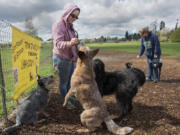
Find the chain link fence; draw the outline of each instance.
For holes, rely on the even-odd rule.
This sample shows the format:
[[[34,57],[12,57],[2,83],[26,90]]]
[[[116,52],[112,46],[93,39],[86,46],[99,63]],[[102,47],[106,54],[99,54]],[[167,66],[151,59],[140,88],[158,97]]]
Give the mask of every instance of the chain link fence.
[[[12,47],[11,49],[12,41],[12,31],[11,24],[7,22],[0,20],[0,117],[2,118],[3,114],[7,119],[7,113],[12,107],[16,105],[16,101],[15,103],[13,99],[14,91],[14,73],[12,67]],[[52,49],[53,45],[50,43],[42,43],[40,51],[40,59],[39,72],[40,76],[45,76],[53,74],[52,67]],[[24,95],[27,96],[36,86],[36,84],[26,91]]]

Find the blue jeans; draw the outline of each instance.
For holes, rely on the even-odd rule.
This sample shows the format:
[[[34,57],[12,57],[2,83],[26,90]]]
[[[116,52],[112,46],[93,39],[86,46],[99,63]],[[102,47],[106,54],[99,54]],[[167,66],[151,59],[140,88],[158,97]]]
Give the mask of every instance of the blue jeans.
[[[72,74],[74,71],[75,66],[75,62],[72,62],[64,59],[57,56],[53,56],[53,64],[55,64],[57,66],[59,78],[59,89],[61,94],[62,100],[63,103],[65,98],[65,97],[68,92],[70,88],[70,83]]]
[[[152,76],[154,81],[159,79],[158,76],[158,69],[157,68],[153,68],[150,63],[152,59],[148,58],[147,57],[147,62],[148,70],[147,77],[148,79],[152,79]]]

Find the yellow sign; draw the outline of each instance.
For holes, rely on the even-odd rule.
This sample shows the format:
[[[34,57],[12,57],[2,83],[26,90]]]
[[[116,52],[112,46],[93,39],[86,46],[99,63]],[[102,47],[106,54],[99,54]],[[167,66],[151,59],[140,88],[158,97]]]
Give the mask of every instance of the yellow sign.
[[[36,73],[40,72],[39,71],[39,68],[40,54],[41,40],[21,31],[18,29],[12,26],[12,59],[14,74],[14,84],[15,82],[14,91],[14,95],[13,99],[16,100],[17,100],[20,95],[37,81],[37,78]]]

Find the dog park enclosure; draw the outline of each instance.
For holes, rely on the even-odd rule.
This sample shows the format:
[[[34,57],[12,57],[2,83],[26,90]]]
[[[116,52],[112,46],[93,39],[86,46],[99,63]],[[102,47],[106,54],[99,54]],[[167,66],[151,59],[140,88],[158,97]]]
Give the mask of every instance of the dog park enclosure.
[[[172,58],[166,55],[167,51],[170,51],[179,56],[179,52],[180,48],[179,44],[175,45],[172,43],[161,43],[163,52],[163,56],[162,56],[164,67],[163,65],[161,81],[155,85],[153,82],[147,83],[139,90],[136,96],[133,101],[133,105],[134,107],[132,113],[122,120],[118,125],[123,126],[130,126],[134,128],[132,135],[179,135],[180,131],[180,99],[180,67],[180,58]],[[26,134],[36,134],[40,135],[47,134],[55,135],[60,134],[82,134],[77,131],[85,129],[81,125],[80,121],[79,116],[82,111],[81,106],[77,105],[77,108],[71,111],[64,109],[59,101],[61,97],[58,90],[58,79],[50,91],[51,95],[50,97],[48,113],[50,116],[46,119],[40,114],[40,120],[44,119],[44,122],[36,125],[24,126],[14,133],[15,134],[23,135]],[[101,50],[97,57],[103,60],[106,65],[106,70],[109,71],[118,70],[122,70],[126,67],[123,65],[128,61],[132,62],[134,66],[140,68],[146,72],[146,60],[143,56],[142,59],[136,59],[137,51],[134,53],[127,53],[125,49],[132,50],[138,47],[134,45],[130,46],[126,45],[119,49],[124,52],[119,52],[116,44],[112,44],[109,46],[105,44],[98,45],[108,49]],[[3,73],[5,82],[6,96],[12,91],[11,87],[14,82],[13,77],[13,71],[7,69],[6,67],[12,64],[12,57],[9,52],[11,52],[11,46],[7,44],[6,49],[2,45],[1,48],[2,49],[6,50],[6,54],[1,50],[2,57],[3,61]],[[39,70],[42,75],[48,74],[52,73],[50,64],[51,60],[51,45],[42,45],[41,49],[40,60],[40,65]],[[106,103],[109,111],[112,117],[117,117],[121,109],[118,106],[113,95],[111,96],[103,97]],[[102,127],[97,130],[95,134],[108,134],[107,130]],[[13,94],[5,100],[10,104],[12,104],[12,100]],[[11,120],[13,125],[15,121],[15,116]],[[114,50],[108,50],[114,48]],[[132,42],[129,44],[133,44]],[[1,101],[0,104],[2,106]],[[0,131],[1,134],[1,128]]]

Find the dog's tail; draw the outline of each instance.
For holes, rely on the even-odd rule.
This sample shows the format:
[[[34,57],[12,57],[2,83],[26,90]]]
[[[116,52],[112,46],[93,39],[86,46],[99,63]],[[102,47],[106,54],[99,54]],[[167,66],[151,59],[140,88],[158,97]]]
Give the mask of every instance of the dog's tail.
[[[14,131],[17,130],[18,127],[20,127],[21,123],[16,123],[16,124],[10,127],[4,129],[3,132],[5,132],[9,133]]]
[[[106,123],[107,128],[109,131],[110,132],[117,135],[125,135],[132,132],[133,130],[133,128],[127,127],[120,127],[111,119],[107,120],[105,120],[105,125]]]

